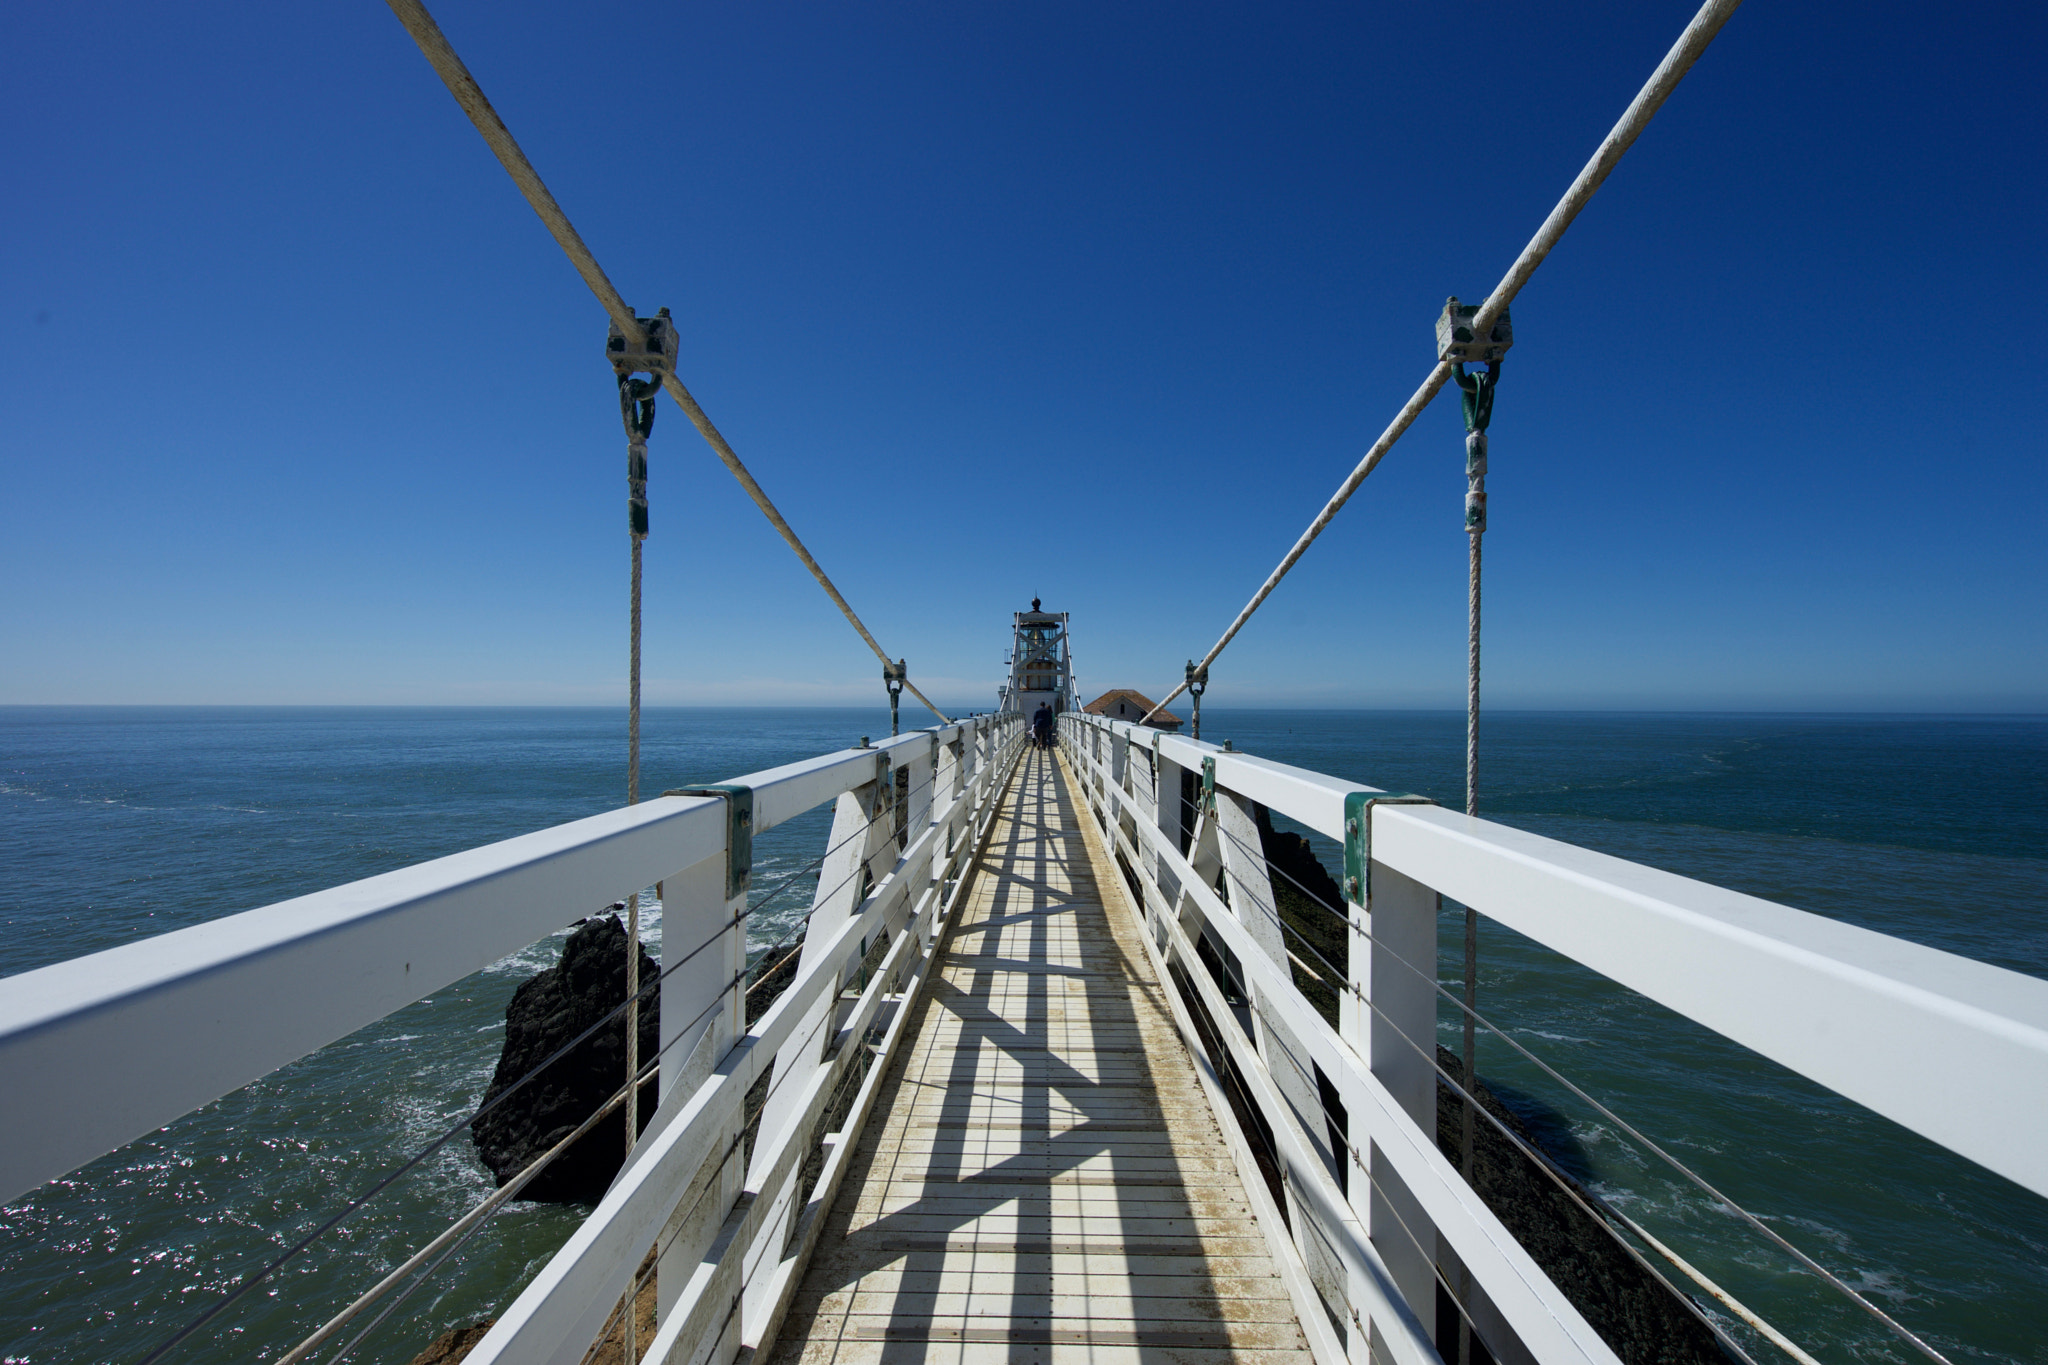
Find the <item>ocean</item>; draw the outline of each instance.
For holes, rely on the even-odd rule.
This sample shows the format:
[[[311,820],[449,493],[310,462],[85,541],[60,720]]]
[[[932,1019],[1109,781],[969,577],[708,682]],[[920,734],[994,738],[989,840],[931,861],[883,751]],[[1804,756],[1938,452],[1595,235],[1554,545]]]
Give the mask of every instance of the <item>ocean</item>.
[[[624,716],[618,709],[0,708],[0,975],[6,975],[607,809],[624,801]],[[1480,812],[1492,819],[2048,978],[2048,717],[1591,714],[1499,712],[1484,723]],[[464,1114],[491,1078],[511,991],[559,952],[558,934],[0,1210],[0,1363],[138,1359],[218,1294]],[[1491,923],[1481,921],[1480,1011],[1955,1360],[2048,1362],[2048,1204]],[[1501,1044],[1482,1036],[1478,1068],[1580,1176],[1826,1362],[1919,1358]],[[459,1139],[178,1350],[173,1359],[272,1359],[490,1190],[489,1176]],[[1209,709],[1204,737],[1320,771],[1462,804],[1463,718],[1449,713]],[[886,711],[655,709],[643,719],[646,788],[720,780],[887,733]],[[441,1331],[504,1304],[575,1226],[579,1210],[514,1203],[351,1358],[403,1362]],[[822,848],[827,815],[817,811],[761,838],[755,886],[770,888]],[[808,902],[802,881],[751,921],[760,948],[790,929]],[[1440,971],[1458,973],[1457,907],[1447,908]],[[1458,1027],[1445,1006],[1440,1038],[1454,1047]]]

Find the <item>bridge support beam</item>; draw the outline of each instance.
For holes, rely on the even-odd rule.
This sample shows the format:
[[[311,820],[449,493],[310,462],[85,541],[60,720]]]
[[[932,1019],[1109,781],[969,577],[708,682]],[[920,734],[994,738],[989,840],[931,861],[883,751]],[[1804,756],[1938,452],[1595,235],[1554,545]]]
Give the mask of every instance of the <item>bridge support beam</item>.
[[[1349,907],[1360,929],[1351,939],[1350,968],[1353,988],[1364,992],[1372,1007],[1355,1000],[1343,1019],[1348,1039],[1409,1118],[1427,1134],[1436,1132],[1436,1082],[1431,1059],[1410,1043],[1433,1049],[1436,1035],[1436,998],[1431,979],[1420,976],[1403,962],[1433,971],[1437,958],[1438,897],[1430,888],[1374,860],[1369,867],[1370,905]],[[1366,1153],[1370,1181],[1354,1183],[1349,1197],[1365,1219],[1370,1239],[1406,1299],[1428,1321],[1424,1307],[1435,1302],[1434,1264],[1439,1256],[1434,1227],[1391,1163],[1374,1143]],[[1375,1329],[1375,1352],[1383,1351]]]

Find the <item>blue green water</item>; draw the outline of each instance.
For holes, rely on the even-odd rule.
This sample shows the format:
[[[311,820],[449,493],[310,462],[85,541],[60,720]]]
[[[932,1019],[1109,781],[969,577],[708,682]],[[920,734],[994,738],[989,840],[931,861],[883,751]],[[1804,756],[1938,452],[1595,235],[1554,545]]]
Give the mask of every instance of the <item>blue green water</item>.
[[[0,708],[0,975],[33,967],[605,809],[623,800],[623,714],[605,710]],[[2040,718],[1501,714],[1486,723],[1481,812],[1501,821],[2048,978],[2048,722]],[[0,1361],[134,1360],[219,1291],[467,1110],[489,1081],[510,991],[558,949],[550,939],[0,1210]],[[1481,1006],[1515,1036],[1958,1360],[2048,1362],[2048,1205],[1492,924],[1482,924]],[[1592,1183],[1827,1362],[1915,1358],[1501,1046],[1481,1042],[1480,1071],[1514,1093]],[[490,1180],[458,1141],[178,1355],[265,1359],[286,1348],[488,1190]],[[1428,713],[1209,711],[1205,736],[1308,768],[1457,801],[1462,793],[1462,718]],[[655,710],[645,725],[649,787],[715,780],[817,753],[887,729],[882,711]],[[515,1205],[367,1343],[358,1360],[403,1360],[438,1331],[504,1303],[573,1227],[575,1211]],[[823,847],[822,812],[763,838],[756,885],[767,887]],[[763,946],[801,913],[802,886],[753,922]]]

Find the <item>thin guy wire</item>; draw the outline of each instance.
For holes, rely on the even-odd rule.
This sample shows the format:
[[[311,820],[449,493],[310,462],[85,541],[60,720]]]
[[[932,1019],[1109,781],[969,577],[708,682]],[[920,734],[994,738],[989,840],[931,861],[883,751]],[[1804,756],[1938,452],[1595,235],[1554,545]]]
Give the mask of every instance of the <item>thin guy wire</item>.
[[[1680,1174],[1755,1229],[1931,1359],[1949,1365],[1947,1358],[1757,1218],[1563,1075],[1444,987],[1432,972],[1428,974],[1366,930],[1356,930],[1383,953],[1427,983],[1464,1014],[1467,1029],[1476,1022],[1616,1126]],[[1366,995],[1353,991],[1377,1013],[1385,1015]],[[1319,900],[1302,886],[1304,893]]]
[[[1384,1196],[1383,1204],[1411,1243],[1431,1267],[1437,1281],[1451,1299],[1473,1333],[1478,1334],[1476,1321],[1472,1320],[1466,1305],[1460,1301],[1457,1293],[1445,1279],[1442,1269],[1435,1255],[1424,1249],[1411,1228],[1399,1212],[1399,1202],[1394,1196],[1395,1192],[1375,1176],[1367,1164],[1358,1162],[1359,1167],[1371,1185]],[[1765,1334],[1768,1339],[1799,1361],[1801,1365],[1819,1365],[1811,1357],[1737,1302],[1721,1291],[1716,1296],[1745,1316],[1745,1320]],[[1720,1343],[1732,1351],[1746,1365],[1758,1365],[1753,1356],[1701,1313],[1694,1305],[1695,1314],[1709,1329]],[[1545,1154],[1523,1145],[1523,1150],[1533,1158],[1554,1167]],[[1624,1242],[1620,1243],[1626,1251],[1647,1269],[1654,1271],[1635,1250]],[[1713,1291],[1719,1288],[1693,1271],[1694,1278]],[[1596,1210],[1586,1206],[1581,1199],[1580,1204],[1590,1213],[1613,1212],[1610,1210]],[[1637,1227],[1636,1232],[1654,1243]],[[1690,1267],[1680,1262],[1681,1268],[1691,1271]],[[1613,1229],[1609,1228],[1610,1235],[1615,1235]]]
[[[1468,678],[1466,760],[1466,814],[1477,817],[1478,739],[1480,720],[1481,652],[1481,584],[1483,528],[1473,528],[1469,535],[1468,616]],[[1477,988],[1478,926],[1476,911],[1466,906],[1463,921],[1463,989],[1466,1006],[1476,1008]],[[1461,1106],[1459,1156],[1461,1173],[1469,1182],[1474,1169],[1475,1117],[1470,1103]],[[1469,1008],[1463,1019],[1461,1060],[1466,1076],[1476,1078],[1476,1035]],[[1460,1328],[1460,1357],[1465,1363],[1471,1360],[1470,1326]],[[1483,500],[1483,474],[1469,479]],[[1469,1288],[1469,1268],[1460,1265],[1460,1280]],[[1492,368],[1498,374],[1498,362]]]
[[[1422,1057],[1425,1062],[1459,1098],[1467,1110],[1478,1109],[1509,1143],[1533,1159],[1542,1162],[1544,1157],[1495,1116],[1479,1107],[1471,1094],[1438,1063],[1433,1054],[1426,1052],[1376,1004],[1368,999],[1367,1005],[1383,1018],[1390,1029]],[[1592,1207],[1581,1193],[1575,1190],[1554,1171],[1545,1170],[1561,1190],[1591,1217],[1621,1246],[1625,1253],[1641,1263],[1644,1259],[1612,1226],[1600,1218],[1599,1211]],[[1277,1035],[1268,1035],[1274,1037],[1279,1051],[1305,1081],[1313,1085],[1319,1084],[1313,1073],[1305,1067],[1293,1049],[1278,1040]],[[1355,1145],[1347,1137],[1342,1144],[1351,1161],[1372,1180],[1371,1168]],[[1446,1282],[1443,1286],[1463,1312],[1460,1292]],[[1461,1268],[1461,1280],[1464,1284],[1463,1296],[1470,1297],[1469,1274]],[[1461,1322],[1461,1338],[1470,1325]],[[1461,1339],[1461,1347],[1469,1348],[1469,1339]],[[1701,1316],[1711,1332],[1714,1326]],[[1242,841],[1230,836],[1241,847],[1245,847]],[[1117,837],[1121,843],[1124,836],[1118,830]]]
[[[643,540],[637,531],[629,530],[631,546],[630,585],[630,629],[628,806],[638,805],[640,772],[642,632]],[[635,1074],[638,1064],[638,987],[640,931],[640,897],[637,891],[628,896],[628,948],[626,956],[626,1074]],[[629,1156],[638,1134],[638,1096],[636,1088],[627,1096],[624,1143]],[[629,440],[644,452],[645,436],[629,422]]]
[[[293,1365],[346,1324],[357,1313],[385,1294],[438,1250],[442,1253],[387,1306],[384,1311],[326,1363],[336,1365],[438,1270],[439,1266],[482,1230],[482,1226],[547,1166],[622,1104],[628,1094],[654,1075],[658,1063],[650,1063],[565,1138],[560,1140],[420,1250],[273,1365]],[[443,1244],[454,1233],[453,1245]]]
[[[1736,1314],[1739,1318],[1780,1349],[1804,1365],[1818,1365],[1811,1356],[1728,1292],[1703,1274],[1625,1215],[1602,1204],[1596,1208],[1587,1204],[1585,1200],[1577,1197],[1563,1180],[1558,1181],[1590,1215],[1618,1220],[1660,1255]],[[1319,895],[1306,886],[1277,864],[1268,862],[1268,870],[1278,873],[1307,897],[1310,903],[1334,915],[1349,926],[1349,917],[1321,899]],[[1554,1168],[1555,1164],[1546,1154],[1524,1142],[1518,1136],[1502,1128],[1503,1134],[1511,1140],[1521,1151],[1532,1159]],[[1268,911],[1268,915],[1284,930],[1291,932],[1326,966],[1335,971],[1335,966],[1314,949],[1300,932],[1280,919],[1278,915]],[[1702,1315],[1702,1320],[1717,1337],[1751,1365],[1755,1365],[1753,1359],[1736,1343]],[[1283,1043],[1281,1050],[1305,1080],[1313,1082],[1315,1078],[1302,1068],[1300,1060]],[[1344,1144],[1354,1163],[1372,1179],[1371,1171],[1358,1152],[1347,1140]],[[1642,1256],[1611,1227],[1607,1230],[1631,1257],[1643,1261]],[[1348,983],[1338,983],[1311,970],[1310,974],[1339,990],[1350,990]],[[1249,846],[1219,825],[1217,829],[1239,847],[1249,852]],[[1434,1071],[1441,1075],[1448,1084],[1456,1085],[1431,1056],[1427,1059]],[[1447,1282],[1443,1281],[1441,1271],[1437,1269],[1437,1278],[1456,1304],[1458,1295]],[[1455,1004],[1460,1003],[1438,984],[1432,980],[1431,986]],[[1391,950],[1383,947],[1382,950],[1412,970],[1416,970]],[[1412,1040],[1389,1019],[1389,1026],[1394,1028],[1412,1046]],[[1199,813],[1199,809],[1193,803],[1182,798],[1183,805]],[[1502,1034],[1503,1039],[1527,1055],[1526,1050]],[[1489,1023],[1485,1026],[1492,1032],[1499,1033],[1498,1029]],[[1116,835],[1121,843],[1123,837],[1119,830]],[[1409,1231],[1403,1221],[1403,1232]],[[1296,965],[1306,966],[1296,959]],[[1464,1311],[1463,1305],[1459,1303],[1460,1312]],[[1377,942],[1367,934],[1368,940]],[[1495,1127],[1501,1127],[1496,1120]],[[1530,1061],[1537,1060],[1531,1055]],[[1410,1231],[1411,1242],[1414,1235]],[[1384,1013],[1375,1007],[1376,1012]],[[1137,850],[1132,849],[1134,857]],[[1489,1121],[1494,1121],[1489,1114]]]
[[[728,1145],[725,1151],[719,1158],[721,1162],[728,1159],[744,1140],[746,1131],[750,1127],[759,1119],[767,1104],[780,1089],[782,1083],[787,1077],[771,1080],[769,1091],[763,1096],[761,1104],[757,1105],[746,1121],[741,1124],[738,1137]],[[698,1013],[681,1031],[678,1038],[671,1040],[670,1047],[682,1039],[680,1035],[684,1035],[707,1015],[717,1008],[736,982],[729,982],[707,1006]],[[400,1296],[400,1302],[429,1277],[435,1268],[472,1236],[480,1229],[481,1223],[463,1236],[462,1240],[445,1252],[425,1274],[416,1279],[414,1283],[406,1289],[405,1294]],[[367,1335],[368,1331],[373,1330],[377,1322],[373,1322],[368,1328],[339,1353],[328,1361],[326,1365],[335,1365]],[[563,1145],[572,1142],[612,1108],[615,1104],[607,1104],[604,1110],[587,1121],[577,1134],[566,1140]],[[612,1324],[618,1317],[618,1309],[614,1308],[598,1335],[600,1340],[609,1332]],[[653,1075],[661,1060],[658,1058],[644,1069],[637,1083],[644,1084],[646,1077]],[[694,1213],[712,1188],[707,1184],[706,1188],[700,1192],[698,1199],[694,1201],[689,1212]],[[644,1283],[645,1275],[636,1276],[633,1288],[626,1301],[630,1303],[640,1284]],[[680,1235],[680,1225],[684,1220],[677,1220],[678,1232],[672,1235],[670,1241],[671,1246],[675,1237]],[[398,1305],[394,1304],[391,1308],[386,1310],[385,1316]],[[378,1322],[384,1320],[381,1315]],[[284,1365],[284,1361],[277,1364]]]
[[[1514,1147],[1539,1165],[1569,1198],[1598,1223],[1626,1254],[1655,1274],[1643,1257],[1604,1217],[1602,1209],[1596,1207],[1556,1170],[1545,1154],[1531,1145],[1478,1103],[1475,1097],[1437,1061],[1433,1053],[1425,1050],[1378,1005],[1367,997],[1361,997],[1372,1011],[1379,1016],[1394,1033],[1415,1052],[1459,1099],[1463,1112],[1479,1114]],[[1804,1354],[1745,1307],[1679,1260],[1667,1250],[1665,1254],[1693,1278],[1702,1283],[1772,1340],[1790,1353],[1805,1360]],[[1274,1035],[1280,1053],[1307,1083],[1319,1084],[1314,1074],[1304,1066],[1301,1059]],[[1372,1180],[1371,1168],[1358,1148],[1347,1139],[1342,1144],[1353,1163]],[[1694,1305],[1687,1305],[1718,1338],[1727,1339]],[[1445,1283],[1445,1290],[1461,1308],[1460,1291]],[[1464,1284],[1463,1293],[1469,1298],[1469,1272],[1461,1266],[1461,1280]],[[1470,1324],[1460,1324],[1462,1334]],[[1461,1341],[1461,1347],[1469,1347],[1469,1341]],[[1646,1234],[1642,1234],[1646,1241],[1655,1242]],[[1244,842],[1231,836],[1242,848]],[[1119,830],[1117,837],[1120,841],[1124,838]],[[1748,1358],[1737,1346],[1737,1352]]]
[[[634,312],[628,307],[456,52],[420,0],[387,0],[388,5],[413,39],[615,325],[636,345],[645,338]],[[886,664],[893,662],[674,372],[662,376],[664,388],[877,657]],[[950,725],[951,720],[908,680],[904,685],[928,710]]]
[[[674,1230],[664,1245],[659,1236],[654,1246],[656,1269],[661,1253],[671,1248],[687,1226],[690,1218],[717,1185],[716,1179],[706,1181],[690,1208],[669,1221]],[[645,1283],[647,1276],[636,1269],[626,1293],[608,1314],[596,1334],[596,1341],[601,1344],[609,1334],[614,1323],[618,1321],[622,1310],[630,1311],[635,1305],[640,1287]],[[716,1164],[722,1166],[743,1145],[746,1132],[764,1111],[769,1097],[765,1096],[750,1117],[740,1124],[737,1134],[715,1158],[707,1158],[699,1172]]]
[[[1633,1259],[1654,1275],[1646,1260],[1621,1234],[1592,1202],[1540,1151],[1483,1106],[1474,1092],[1449,1074],[1431,1051],[1426,1049],[1368,997],[1367,1004],[1393,1032],[1428,1064],[1433,1072],[1459,1099],[1461,1111],[1468,1115],[1477,1113],[1512,1146],[1535,1163],[1560,1190],[1591,1218]],[[1687,1305],[1718,1338],[1723,1336],[1694,1304]],[[1355,1147],[1349,1148],[1353,1161],[1363,1169],[1369,1169]],[[1461,1279],[1469,1296],[1469,1268],[1461,1265]],[[1470,1186],[1472,1180],[1461,1170],[1460,1174]],[[1478,1079],[1467,1071],[1473,1085]]]
[[[1483,337],[1542,262],[1742,1],[1707,0],[1674,44],[1473,319],[1474,334]],[[1207,670],[1257,610],[1451,376],[1450,363],[1439,362],[1199,664],[1198,670]],[[1142,719],[1148,720],[1186,690],[1183,681]]]
[[[340,1211],[231,1290],[143,1358],[137,1365],[150,1365],[354,1213],[468,1126],[503,1102],[589,1037],[618,1017],[627,1008],[624,1001],[493,1098],[453,1126],[419,1152],[355,1198]],[[764,901],[741,912],[641,989],[643,997],[670,975],[744,922]],[[740,978],[723,986],[711,1002],[677,1033],[677,1041],[722,1001]]]
[[[339,1224],[453,1138],[455,1134],[487,1114],[625,1011],[627,1002],[622,1002],[486,1103],[456,1123],[413,1156],[354,1199],[340,1211],[232,1289],[182,1329],[145,1356],[137,1365],[149,1365]],[[664,979],[721,938],[740,922],[737,917],[641,989],[644,996]],[[720,991],[719,1000],[731,988],[730,984]]]

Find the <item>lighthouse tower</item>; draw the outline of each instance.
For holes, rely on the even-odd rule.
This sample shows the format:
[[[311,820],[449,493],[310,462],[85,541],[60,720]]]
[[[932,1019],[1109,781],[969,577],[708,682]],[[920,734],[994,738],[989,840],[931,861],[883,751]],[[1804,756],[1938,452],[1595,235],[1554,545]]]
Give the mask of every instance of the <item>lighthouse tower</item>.
[[[1000,693],[1000,710],[1030,718],[1041,705],[1050,705],[1056,715],[1075,706],[1070,650],[1068,644],[1068,614],[1041,611],[1040,599],[1033,598],[1030,610],[1014,613],[1009,679]]]

